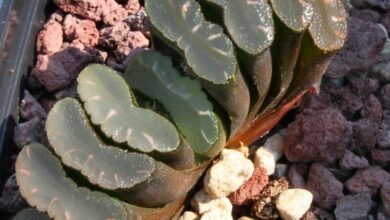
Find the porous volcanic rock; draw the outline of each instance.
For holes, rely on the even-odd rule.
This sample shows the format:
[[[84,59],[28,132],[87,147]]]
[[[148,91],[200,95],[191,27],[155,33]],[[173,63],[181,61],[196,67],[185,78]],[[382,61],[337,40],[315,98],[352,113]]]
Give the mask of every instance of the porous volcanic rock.
[[[371,166],[371,167],[364,169],[358,170],[355,175],[348,180],[345,184],[346,188],[352,193],[368,193],[373,194],[377,193],[384,183],[390,180],[390,174],[386,171],[380,167],[376,166]]]

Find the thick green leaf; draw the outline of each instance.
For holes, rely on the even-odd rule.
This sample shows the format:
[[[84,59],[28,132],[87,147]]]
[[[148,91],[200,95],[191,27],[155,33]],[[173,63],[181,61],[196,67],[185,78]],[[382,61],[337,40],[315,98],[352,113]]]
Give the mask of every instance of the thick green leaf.
[[[292,81],[294,73],[294,69],[296,65],[301,47],[301,42],[303,34],[294,32],[281,22],[279,19],[275,19],[276,32],[275,41],[271,47],[272,57],[272,68],[273,72],[271,85],[268,93],[267,98],[261,110],[261,114],[273,110],[277,106],[284,96]]]
[[[318,0],[270,0],[274,11],[280,20],[291,29],[296,32],[301,32],[305,30],[311,21],[313,17],[314,11],[313,6],[313,2]]]
[[[145,7],[150,19],[152,25],[159,33],[163,37],[177,47],[183,52],[188,64],[199,77],[217,84],[225,84],[234,79],[238,67],[235,56],[233,44],[230,40],[223,32],[222,28],[215,24],[206,21],[201,12],[199,4],[194,0],[177,0],[173,1],[169,0],[145,0]]]
[[[243,77],[240,72],[239,72],[235,81],[222,85],[218,85],[208,82],[204,80],[199,80],[204,88],[224,109],[229,115],[230,131],[229,137],[234,136],[242,127],[244,123],[249,110],[250,102],[250,96],[248,87]]]
[[[340,0],[316,0],[313,5],[314,5],[314,15],[311,23],[309,27],[309,31],[317,47],[325,51],[333,51],[342,48],[346,39],[347,33],[347,17],[343,2]]]
[[[13,220],[50,220],[50,219],[47,215],[47,214],[40,212],[37,210],[33,208],[25,208],[17,213],[12,219]]]
[[[219,125],[221,123],[217,115],[212,111],[213,107],[211,103],[207,100],[206,94],[201,90],[201,86],[198,81],[184,76],[180,76],[179,72],[173,67],[170,58],[153,51],[148,51],[140,54],[131,61],[124,76],[125,79],[131,87],[140,91],[148,97],[158,100],[165,108],[169,113],[183,135],[197,154],[206,154],[214,148],[217,141],[220,137],[222,132]]]
[[[155,169],[155,164],[153,159],[147,155],[136,153],[131,153],[116,147],[105,145],[96,135],[92,129],[87,117],[79,102],[71,98],[66,98],[56,103],[48,116],[46,123],[47,136],[56,154],[60,156],[64,164],[81,172],[91,183],[96,184],[105,189],[113,190],[128,189],[146,180],[151,176]]]
[[[256,56],[252,56],[245,53],[240,53],[240,61],[242,62],[247,78],[250,82],[249,85],[251,97],[251,103],[250,110],[246,118],[245,126],[252,122],[252,121],[258,113],[262,105],[265,100],[266,96],[269,92],[270,87],[272,78],[272,59],[270,49],[268,49]]]
[[[222,8],[223,14],[223,22],[229,34],[237,46],[249,54],[255,55],[259,54],[271,45],[274,35],[274,28],[272,16],[272,10],[266,0],[250,0],[246,1],[230,0],[206,0],[209,2]]]
[[[291,101],[294,97],[313,86],[319,81],[325,72],[334,53],[330,52],[325,52],[321,50],[317,47],[307,32],[302,38],[301,49],[296,67],[295,67],[293,79],[289,88],[281,104]]]
[[[65,173],[62,168],[59,160],[45,147],[39,144],[32,144],[23,148],[18,157],[16,164],[16,176],[20,191],[22,195],[31,206],[35,207],[40,211],[48,213],[50,217],[58,220],[81,219],[88,219],[105,220],[109,219],[126,220],[127,213],[122,203],[100,192],[93,192],[86,188],[78,187],[71,179],[67,178]]]
[[[136,107],[133,103],[130,91],[128,86],[122,77],[116,72],[103,65],[97,64],[93,64],[86,67],[80,74],[78,78],[78,92],[81,98],[84,102],[84,106],[87,112],[91,117],[92,124],[100,125],[101,129],[108,137],[112,137],[113,140],[119,143],[127,142],[130,147],[145,152],[150,152],[154,150],[161,152],[167,152],[175,150],[179,144],[179,136],[175,127],[166,119],[152,111]]]

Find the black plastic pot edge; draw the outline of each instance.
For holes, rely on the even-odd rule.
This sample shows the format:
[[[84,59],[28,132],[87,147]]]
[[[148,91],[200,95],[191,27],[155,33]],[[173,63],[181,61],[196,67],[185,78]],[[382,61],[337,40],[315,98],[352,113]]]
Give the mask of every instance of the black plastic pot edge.
[[[35,53],[35,41],[37,33],[41,29],[46,17],[45,11],[49,0],[5,0],[0,9],[0,103],[0,189],[2,189],[5,181],[9,174],[9,170],[11,163],[11,155],[15,154],[17,150],[13,143],[13,131],[16,124],[19,120],[19,114],[18,107],[22,89],[25,87],[27,75],[31,70],[33,66]]]

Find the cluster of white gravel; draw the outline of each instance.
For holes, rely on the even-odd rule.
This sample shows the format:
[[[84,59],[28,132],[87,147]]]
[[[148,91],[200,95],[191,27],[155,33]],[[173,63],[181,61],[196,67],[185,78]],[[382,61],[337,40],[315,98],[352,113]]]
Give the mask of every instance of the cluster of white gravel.
[[[180,216],[179,220],[233,220],[232,213],[233,206],[227,196],[239,189],[252,175],[256,167],[260,166],[266,169],[268,175],[275,175],[277,176],[284,175],[288,166],[276,163],[283,155],[284,130],[282,130],[269,138],[268,138],[264,145],[257,150],[254,156],[254,162],[247,158],[245,151],[241,151],[229,149],[224,149],[219,157],[216,161],[206,173],[203,183],[203,188],[195,194],[191,201],[192,211],[186,211]],[[311,205],[314,196],[308,191],[303,189],[289,189],[281,192],[275,202],[275,204],[280,216],[285,220],[298,220],[307,212]],[[250,220],[250,217],[243,216],[237,220]]]

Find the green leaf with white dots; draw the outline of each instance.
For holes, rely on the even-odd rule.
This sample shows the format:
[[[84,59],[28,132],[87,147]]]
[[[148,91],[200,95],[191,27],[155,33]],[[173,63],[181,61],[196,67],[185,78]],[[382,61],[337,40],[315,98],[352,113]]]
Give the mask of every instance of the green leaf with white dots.
[[[231,0],[206,0],[208,3],[213,4],[221,8],[223,12],[223,24],[227,30],[232,39],[239,48],[249,54],[256,55],[261,53],[271,45],[274,37],[274,28],[272,14],[272,9],[266,0],[247,0],[243,1]],[[204,7],[205,9],[214,10],[212,7]]]
[[[198,3],[194,0],[177,0],[173,1],[169,0],[145,0],[145,7],[152,25],[164,39],[170,42],[182,52],[188,64],[193,70],[197,76],[216,84],[225,84],[234,79],[238,67],[234,52],[233,44],[227,36],[223,33],[223,29],[219,26],[205,20]]]
[[[285,25],[291,29],[296,32],[301,32],[305,30],[310,23],[313,17],[314,11],[313,2],[318,0],[269,0],[272,6],[274,11],[278,17]]]
[[[158,100],[170,114],[180,131],[189,143],[194,151],[199,154],[206,154],[216,147],[221,148],[220,146],[215,146],[217,143],[223,146],[223,143],[218,142],[224,132],[220,125],[221,123],[217,115],[212,111],[213,107],[207,98],[206,94],[201,90],[201,86],[199,82],[186,76],[180,76],[180,74],[172,65],[171,59],[154,51],[146,51],[133,58],[128,66],[124,77],[130,86],[151,98]]]
[[[340,0],[316,0],[313,5],[314,7],[314,13],[312,21],[309,27],[309,31],[317,47],[325,51],[334,51],[340,49],[344,44],[346,39],[347,33],[347,17],[343,2]]]
[[[88,219],[105,220],[109,219],[116,220],[127,220],[127,212],[122,203],[101,192],[95,192],[83,187],[78,187],[71,179],[67,178],[59,160],[45,147],[40,144],[32,144],[28,146],[25,146],[18,156],[16,164],[16,176],[20,191],[22,195],[31,206],[35,207],[40,211],[47,212],[50,217],[56,220],[83,219]]]
[[[166,119],[152,111],[140,108],[134,105],[129,88],[123,78],[116,72],[105,66],[98,64],[93,64],[86,67],[80,74],[78,78],[78,92],[81,98],[84,103],[84,107],[90,116],[93,124],[99,125],[104,134],[111,138],[118,143],[122,143],[126,142],[132,148],[145,152],[157,151],[160,152],[167,152],[175,150],[178,146],[180,141],[178,133],[174,125]]]
[[[128,189],[147,180],[151,176],[155,169],[155,163],[153,159],[146,155],[138,153],[131,153],[116,147],[105,145],[97,136],[93,130],[81,105],[77,100],[70,98],[66,98],[56,103],[48,115],[46,123],[47,136],[56,154],[60,156],[64,164],[74,169],[79,171],[88,178],[89,182],[97,185],[104,189],[113,190],[123,190]],[[111,161],[115,161],[114,165]]]

